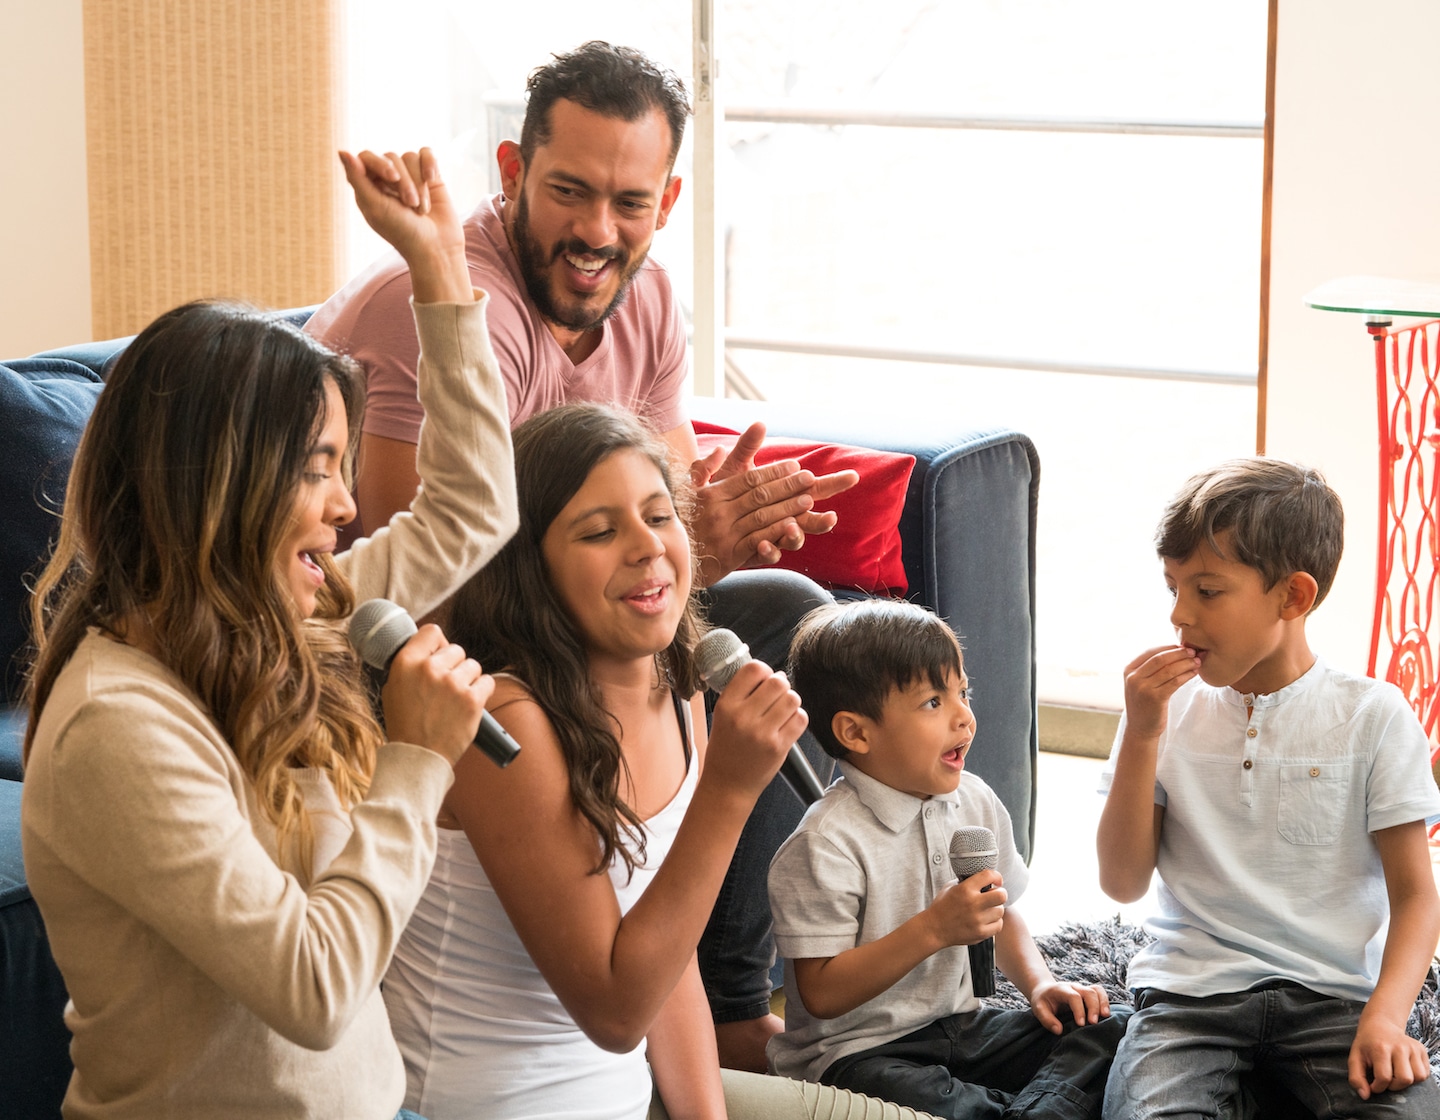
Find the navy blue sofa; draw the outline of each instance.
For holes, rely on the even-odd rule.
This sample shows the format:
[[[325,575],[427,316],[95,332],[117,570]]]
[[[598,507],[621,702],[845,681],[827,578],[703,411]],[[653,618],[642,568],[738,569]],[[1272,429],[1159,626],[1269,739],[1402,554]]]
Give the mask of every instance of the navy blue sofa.
[[[974,704],[979,733],[967,766],[993,786],[1012,814],[1019,850],[1029,860],[1034,834],[1037,733],[1035,666],[1035,535],[1040,463],[1030,439],[1006,428],[973,428],[898,400],[893,409],[780,405],[732,400],[696,399],[692,407],[696,418],[737,430],[759,418],[772,434],[905,452],[917,458],[899,525],[910,597],[945,617],[965,639],[967,671],[978,684]],[[0,645],[5,691],[0,710],[0,1115],[18,1118],[57,1116],[69,1069],[66,1031],[60,1018],[66,995],[49,953],[38,911],[25,888],[19,841],[20,748],[25,715],[18,705],[28,617],[28,583],[50,549],[74,447],[109,364],[129,339],[83,344],[0,365],[0,429],[17,449],[0,458]],[[311,308],[277,313],[302,324]]]

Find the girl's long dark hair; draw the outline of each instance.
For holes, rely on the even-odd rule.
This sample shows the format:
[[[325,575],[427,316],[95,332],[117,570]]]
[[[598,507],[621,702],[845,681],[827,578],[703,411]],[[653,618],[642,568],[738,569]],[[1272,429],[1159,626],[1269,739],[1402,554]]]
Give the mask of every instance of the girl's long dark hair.
[[[548,528],[598,464],[620,450],[638,450],[657,466],[683,519],[688,509],[688,493],[677,491],[665,444],[629,414],[593,404],[572,404],[537,415],[514,429],[514,448],[520,523],[518,532],[497,556],[458,593],[450,606],[449,635],[490,670],[508,669],[524,681],[553,725],[567,765],[572,801],[596,831],[602,851],[593,872],[604,872],[618,853],[631,871],[644,858],[641,820],[620,795],[620,775],[624,762],[614,717],[605,709],[589,675],[587,653],[573,623],[553,590],[541,548]],[[692,655],[700,626],[692,596],[670,645],[655,656],[660,679],[684,698],[692,695],[700,684]],[[622,830],[639,844],[638,856],[623,842]]]

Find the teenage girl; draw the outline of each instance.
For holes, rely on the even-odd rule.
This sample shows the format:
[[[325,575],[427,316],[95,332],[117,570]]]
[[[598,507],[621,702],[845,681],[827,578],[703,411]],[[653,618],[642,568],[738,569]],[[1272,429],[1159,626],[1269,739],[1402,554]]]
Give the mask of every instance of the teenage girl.
[[[490,710],[525,747],[506,771],[467,757],[444,804],[436,869],[387,976],[384,995],[407,1066],[407,1105],[434,1120],[565,1116],[638,1120],[648,1114],[684,1117],[915,1115],[825,1087],[752,1074],[722,1075],[694,951],[753,803],[807,722],[798,697],[782,675],[755,661],[742,668],[719,698],[708,737],[692,651],[700,631],[691,595],[693,559],[665,446],[630,416],[583,403],[535,416],[514,431],[521,528],[493,562],[458,594],[449,619],[453,634],[499,672]]]

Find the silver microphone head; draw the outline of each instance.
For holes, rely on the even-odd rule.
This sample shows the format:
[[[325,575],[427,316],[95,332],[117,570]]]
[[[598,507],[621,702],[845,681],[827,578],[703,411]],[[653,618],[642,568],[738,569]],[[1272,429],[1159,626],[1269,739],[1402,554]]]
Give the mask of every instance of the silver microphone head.
[[[367,601],[359,606],[351,617],[348,629],[349,640],[365,663],[383,671],[397,652],[417,631],[417,625],[405,609],[385,599],[377,598]]]
[[[990,829],[982,826],[968,826],[957,829],[952,838],[949,849],[950,862],[957,879],[963,881],[979,871],[997,868],[998,852],[996,837]]]
[[[708,688],[717,693],[723,691],[739,669],[751,659],[748,646],[731,631],[723,628],[717,628],[708,632],[696,645],[694,656],[699,673]]]

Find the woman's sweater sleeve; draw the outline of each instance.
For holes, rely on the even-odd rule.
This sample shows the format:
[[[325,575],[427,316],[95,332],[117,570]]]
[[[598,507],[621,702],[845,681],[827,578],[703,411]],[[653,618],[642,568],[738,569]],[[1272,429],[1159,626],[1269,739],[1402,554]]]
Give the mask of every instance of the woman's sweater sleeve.
[[[488,562],[516,530],[518,519],[508,408],[502,380],[486,328],[487,294],[477,291],[476,303],[412,304],[421,350],[418,371],[418,394],[426,416],[420,430],[417,459],[422,486],[409,510],[396,514],[389,523],[336,559],[354,585],[357,601],[384,596],[418,616],[428,613]]]
[[[281,1035],[308,1049],[332,1047],[375,991],[434,863],[436,813],[452,778],[450,768],[440,756],[405,743],[382,746],[369,794],[352,811],[353,833],[348,843],[308,889],[281,868],[257,832],[257,810],[232,754],[203,714],[163,687],[105,695],[80,704],[42,755],[34,789],[26,788],[27,841],[38,847],[26,856],[55,871],[45,879],[47,905],[66,912],[74,905],[112,931],[138,919],[137,937],[96,940],[76,958],[106,974],[94,986],[118,988],[156,968],[178,986],[180,962],[146,958],[169,948]],[[90,884],[120,910],[105,913],[71,876]],[[112,943],[130,945],[115,960],[102,960]],[[138,932],[147,928],[164,941],[153,944]],[[68,926],[56,934],[89,936]]]

